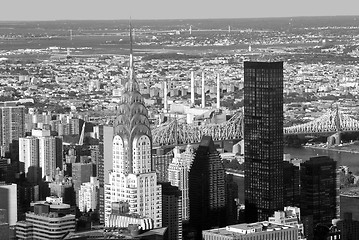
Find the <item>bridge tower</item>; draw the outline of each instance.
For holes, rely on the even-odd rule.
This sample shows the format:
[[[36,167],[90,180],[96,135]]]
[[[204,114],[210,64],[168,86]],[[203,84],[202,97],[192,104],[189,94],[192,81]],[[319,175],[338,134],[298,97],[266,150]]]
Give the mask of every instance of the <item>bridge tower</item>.
[[[341,134],[342,130],[341,123],[341,116],[339,112],[339,108],[338,104],[335,111],[334,120],[334,121],[336,129],[336,133],[332,135],[327,138],[327,146],[328,148],[339,144],[341,143]]]

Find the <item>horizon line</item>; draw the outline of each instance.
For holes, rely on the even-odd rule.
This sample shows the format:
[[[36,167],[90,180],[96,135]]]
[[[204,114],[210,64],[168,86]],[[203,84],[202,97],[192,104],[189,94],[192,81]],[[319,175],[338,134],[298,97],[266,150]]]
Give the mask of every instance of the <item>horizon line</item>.
[[[273,19],[296,18],[305,18],[338,17],[359,17],[359,13],[358,15],[307,15],[285,16],[274,16],[252,17],[224,17],[202,18],[134,18],[130,19],[133,21],[163,21],[168,20],[172,21],[185,20],[214,20],[247,19]],[[40,19],[25,20],[21,19],[17,20],[1,20],[0,18],[0,22],[45,22],[54,21],[52,22],[59,21],[128,21],[128,18],[120,18],[118,19],[48,19],[44,19],[40,20]]]

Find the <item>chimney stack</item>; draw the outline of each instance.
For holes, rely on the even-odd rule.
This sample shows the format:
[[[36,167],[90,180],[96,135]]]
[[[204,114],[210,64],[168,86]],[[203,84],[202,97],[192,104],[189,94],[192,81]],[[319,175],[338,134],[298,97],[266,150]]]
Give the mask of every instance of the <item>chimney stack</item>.
[[[217,109],[221,108],[220,107],[220,81],[219,72],[217,75]]]
[[[195,99],[194,84],[194,73],[192,70],[191,75],[191,105],[194,105],[195,103]]]
[[[165,80],[164,83],[164,112],[167,112],[168,108],[168,104],[167,93],[168,95],[167,88],[167,80]]]
[[[204,70],[202,73],[202,108],[205,108],[205,83]]]

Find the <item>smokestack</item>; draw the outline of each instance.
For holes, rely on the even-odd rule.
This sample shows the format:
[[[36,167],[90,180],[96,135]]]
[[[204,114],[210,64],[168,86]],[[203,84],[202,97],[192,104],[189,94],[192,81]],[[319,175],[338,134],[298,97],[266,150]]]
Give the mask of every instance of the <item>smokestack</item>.
[[[205,85],[204,70],[202,73],[202,108],[205,108]]]
[[[217,109],[221,108],[220,107],[220,83],[219,72],[217,75]]]
[[[195,99],[194,84],[194,73],[192,70],[191,75],[191,104],[194,105],[195,103]]]
[[[167,80],[165,80],[164,83],[164,112],[167,112],[168,108],[168,104],[167,93],[168,95],[167,88]]]

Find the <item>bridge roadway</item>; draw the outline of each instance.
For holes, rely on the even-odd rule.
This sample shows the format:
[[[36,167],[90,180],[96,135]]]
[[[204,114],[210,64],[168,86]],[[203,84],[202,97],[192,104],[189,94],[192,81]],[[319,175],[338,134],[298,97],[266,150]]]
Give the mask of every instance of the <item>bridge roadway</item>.
[[[243,138],[244,125],[242,112],[237,112],[231,119],[224,123],[219,124],[191,125],[184,123],[180,123],[176,120],[170,122],[159,126],[152,130],[153,146],[183,145],[191,143],[199,143],[203,135],[207,135],[212,136],[213,140],[219,142],[229,140],[233,140],[237,141]],[[320,117],[309,122],[302,124],[284,128],[282,133],[286,136],[291,135],[316,135],[321,134],[330,135],[337,132],[355,132],[359,131],[359,121],[337,110],[330,110]]]

